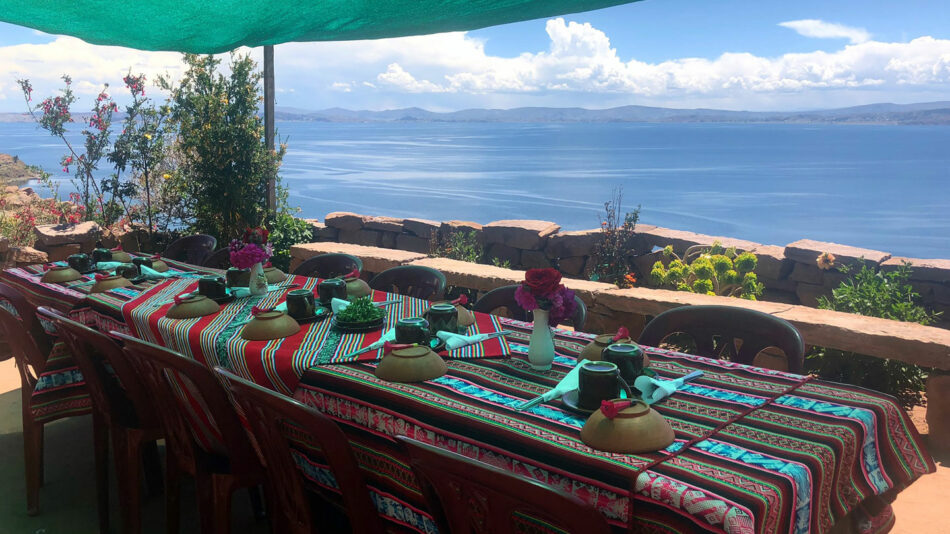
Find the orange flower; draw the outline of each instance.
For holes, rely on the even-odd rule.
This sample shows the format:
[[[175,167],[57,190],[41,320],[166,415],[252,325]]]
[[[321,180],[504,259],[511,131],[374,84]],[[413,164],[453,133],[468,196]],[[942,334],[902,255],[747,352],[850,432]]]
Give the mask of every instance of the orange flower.
[[[635,285],[637,281],[636,276],[632,273],[628,273],[624,278],[626,281],[632,285]]]
[[[834,264],[836,260],[835,256],[832,253],[824,252],[819,255],[816,261],[818,268],[824,270],[828,270],[834,267]]]

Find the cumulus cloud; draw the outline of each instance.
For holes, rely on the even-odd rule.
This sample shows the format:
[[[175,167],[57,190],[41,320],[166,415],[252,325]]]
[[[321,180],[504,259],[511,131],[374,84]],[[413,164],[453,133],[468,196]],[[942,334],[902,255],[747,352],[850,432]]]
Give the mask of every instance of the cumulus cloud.
[[[814,38],[847,39],[853,44],[866,42],[871,39],[871,35],[867,30],[824,21],[816,19],[804,19],[798,20],[782,22],[778,25],[794,30],[802,36]]]
[[[851,42],[837,50],[787,54],[771,57],[733,51],[710,58],[679,58],[655,63],[621,55],[604,32],[587,23],[568,22],[558,17],[545,22],[548,45],[545,50],[501,57],[487,52],[483,41],[463,32],[367,41],[282,44],[275,51],[279,105],[315,108],[336,106],[380,109],[418,105],[441,109],[469,107],[510,107],[528,105],[567,105],[597,107],[637,103],[683,107],[697,105],[749,109],[821,107],[878,101],[914,101],[950,99],[950,40],[922,36],[905,43],[872,41],[864,30],[837,25],[782,23],[804,35],[848,38]],[[0,100],[5,110],[17,111],[15,78],[29,76],[40,94],[48,94],[59,85],[58,75],[72,73],[77,87],[92,94],[105,82],[118,83],[130,67],[149,76],[167,72],[176,77],[183,71],[179,54],[146,52],[87,44],[74,38],[60,37],[47,44],[0,47],[0,72],[10,73],[7,79],[0,79]]]

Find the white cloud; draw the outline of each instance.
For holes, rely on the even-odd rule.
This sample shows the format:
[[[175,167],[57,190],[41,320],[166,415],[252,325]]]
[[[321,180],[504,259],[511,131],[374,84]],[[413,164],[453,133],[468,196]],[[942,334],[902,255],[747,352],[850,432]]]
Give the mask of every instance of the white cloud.
[[[853,40],[838,50],[795,53],[766,57],[744,52],[729,52],[713,58],[681,58],[652,63],[620,55],[605,33],[587,23],[567,22],[561,18],[546,21],[547,49],[505,57],[488,53],[483,41],[460,32],[382,40],[315,43],[289,43],[276,46],[276,76],[281,90],[276,104],[314,109],[337,106],[359,109],[382,109],[418,105],[433,109],[457,109],[467,107],[510,107],[532,105],[603,107],[630,104],[660,105],[678,107],[704,106],[737,109],[764,109],[815,108],[881,101],[916,101],[950,99],[950,40],[923,36],[904,43],[863,40],[853,27],[824,32]],[[159,72],[179,76],[183,69],[179,55],[91,45],[73,38],[59,37],[47,44],[0,47],[0,72],[10,73],[0,81],[0,98],[3,111],[23,111],[14,79],[28,76],[34,83],[35,95],[51,94],[60,84],[58,76],[69,71],[77,89],[93,95],[106,81],[117,85],[130,66],[134,72],[145,72],[151,82]],[[118,86],[109,90],[118,96],[124,93]],[[251,52],[260,60],[258,48]]]
[[[853,44],[866,42],[871,39],[871,35],[867,30],[824,21],[816,19],[803,19],[798,20],[782,22],[778,25],[794,30],[802,36],[814,38],[843,39],[847,39]]]

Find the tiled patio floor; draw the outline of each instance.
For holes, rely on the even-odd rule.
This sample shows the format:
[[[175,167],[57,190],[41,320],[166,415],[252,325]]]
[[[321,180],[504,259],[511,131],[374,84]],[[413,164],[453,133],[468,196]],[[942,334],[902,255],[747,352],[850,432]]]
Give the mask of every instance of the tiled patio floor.
[[[87,416],[60,421],[46,426],[46,483],[40,494],[41,514],[32,518],[25,514],[25,504],[19,382],[17,373],[11,362],[0,362],[0,534],[91,534],[96,531],[95,492],[92,453],[91,419]],[[922,478],[901,494],[894,505],[897,518],[894,534],[950,534],[945,501],[950,494],[950,457],[938,461],[938,472]],[[235,494],[232,517],[234,533],[264,533],[268,531],[266,522],[257,522],[251,517],[249,500],[245,491]],[[147,500],[144,515],[144,534],[164,533],[164,503],[162,494]],[[198,526],[193,487],[186,483],[182,497],[182,534],[198,533]],[[111,503],[113,532],[118,532],[120,519],[113,482]]]

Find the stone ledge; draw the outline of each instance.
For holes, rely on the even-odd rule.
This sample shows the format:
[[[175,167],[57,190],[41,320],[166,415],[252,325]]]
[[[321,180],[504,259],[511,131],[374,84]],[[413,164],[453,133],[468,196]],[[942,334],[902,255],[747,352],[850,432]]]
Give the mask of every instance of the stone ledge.
[[[363,228],[369,230],[375,230],[401,233],[403,229],[403,219],[399,219],[391,217],[381,216],[371,216],[365,218],[363,222]]]
[[[425,266],[436,269],[445,274],[448,284],[474,289],[481,292],[488,291],[497,287],[519,283],[524,280],[525,271],[520,271],[488,265],[478,264],[445,258],[427,257],[413,261],[409,264]]]
[[[763,301],[754,301],[656,289],[633,288],[603,291],[594,295],[596,303],[617,311],[656,315],[668,309],[685,305],[726,305],[751,309],[778,316],[790,322],[801,332],[806,344],[840,349],[882,358],[890,358],[912,364],[950,370],[950,331],[939,328],[827,310]]]
[[[294,245],[291,249],[291,256],[293,260],[292,268],[296,267],[299,263],[316,255],[328,253],[346,253],[360,258],[363,262],[365,272],[378,273],[392,267],[406,264],[426,256],[422,254],[397,250],[343,243],[325,242],[327,243],[313,243]]]
[[[75,224],[53,225],[38,225],[34,227],[34,231],[37,237],[37,244],[48,247],[73,243],[94,243],[100,236],[101,230],[98,224],[90,221]]]
[[[657,246],[662,248],[672,244],[675,254],[682,256],[689,247],[696,245],[703,245],[710,246],[716,242],[727,248],[734,247],[738,250],[745,251],[752,250],[763,245],[750,241],[720,236],[714,236],[685,231],[645,225],[637,225],[636,232],[639,240],[649,248]]]
[[[803,239],[786,245],[785,250],[785,257],[794,261],[811,265],[816,265],[816,260],[821,253],[826,252],[834,254],[836,263],[855,264],[863,262],[872,267],[890,258],[890,254],[885,252],[855,247],[828,242],[823,242],[807,239]]]
[[[486,243],[498,243],[524,250],[537,250],[541,248],[545,239],[559,230],[560,226],[553,222],[536,220],[498,220],[483,226],[483,233]]]
[[[586,256],[591,254],[596,244],[602,240],[601,230],[597,229],[589,230],[559,232],[550,236],[544,250],[545,254],[550,258],[561,258],[582,256]]]
[[[402,221],[403,229],[413,235],[426,240],[431,239],[439,230],[441,226],[441,222],[424,219],[414,218],[407,218]]]
[[[881,263],[880,268],[883,271],[892,271],[897,269],[902,263],[907,262],[911,264],[911,274],[910,279],[931,282],[945,283],[950,282],[950,260],[946,259],[925,259],[901,257],[892,257]]]
[[[363,227],[364,217],[361,215],[349,212],[332,212],[327,215],[324,222],[327,226],[344,231],[353,231],[361,229]]]

